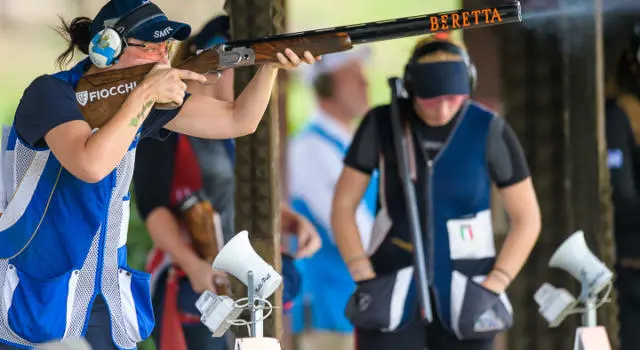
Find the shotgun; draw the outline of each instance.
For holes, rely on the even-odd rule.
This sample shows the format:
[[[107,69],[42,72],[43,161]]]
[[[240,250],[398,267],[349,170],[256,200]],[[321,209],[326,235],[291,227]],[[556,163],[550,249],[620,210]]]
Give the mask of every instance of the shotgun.
[[[276,54],[289,48],[301,57],[306,50],[316,56],[349,50],[355,45],[455,30],[485,27],[522,21],[521,7],[519,1],[511,1],[501,6],[470,9],[464,9],[388,20],[269,36],[253,39],[234,41],[212,47],[186,59],[175,67],[190,70],[201,74],[214,73],[227,69],[278,62]],[[92,128],[100,128],[117,112],[129,93],[141,82],[156,63],[151,63],[143,65],[86,75],[81,78],[76,88],[76,99],[85,118]],[[170,109],[178,106],[156,103],[155,108]]]
[[[391,99],[391,115],[393,142],[397,160],[399,174],[402,181],[404,195],[407,215],[413,247],[414,267],[414,275],[416,279],[418,298],[420,304],[421,315],[428,325],[433,321],[433,313],[431,307],[431,301],[429,291],[429,281],[427,259],[424,252],[423,233],[420,222],[420,215],[418,211],[418,203],[413,181],[411,176],[409,156],[407,150],[410,146],[404,132],[404,120],[401,115],[399,99],[403,98],[405,93],[402,80],[398,78],[389,78],[388,83],[392,94]],[[433,233],[427,232],[427,235]]]

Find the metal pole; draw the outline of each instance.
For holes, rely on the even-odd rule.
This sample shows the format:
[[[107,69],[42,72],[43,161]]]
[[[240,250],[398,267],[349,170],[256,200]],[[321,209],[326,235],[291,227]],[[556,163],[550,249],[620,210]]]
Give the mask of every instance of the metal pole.
[[[257,338],[262,338],[263,336],[263,309],[264,303],[262,300],[258,300],[258,305],[255,309],[254,314],[254,320],[258,320],[255,324],[255,332],[253,336]]]
[[[587,309],[583,314],[582,320],[583,326],[588,327],[593,327],[597,325],[597,317],[596,302],[595,298],[590,297],[585,303],[586,309]]]
[[[256,326],[255,321],[256,319],[254,311],[254,289],[253,272],[248,270],[248,281],[247,285],[248,291],[248,308],[250,311],[251,315],[250,336],[255,336],[256,332]]]
[[[587,278],[584,270],[581,274],[581,298],[586,308],[582,315],[582,325],[586,327],[593,327],[597,325],[597,320],[596,299],[597,295],[595,295],[590,291]]]

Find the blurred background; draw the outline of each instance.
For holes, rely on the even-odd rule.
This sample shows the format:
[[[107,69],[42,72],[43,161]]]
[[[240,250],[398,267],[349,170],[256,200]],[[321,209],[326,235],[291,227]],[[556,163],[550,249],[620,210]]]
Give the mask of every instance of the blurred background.
[[[565,238],[577,229],[584,229],[590,246],[609,266],[613,266],[615,259],[604,133],[604,99],[617,93],[612,79],[617,58],[627,43],[633,23],[640,20],[637,0],[523,0],[525,19],[524,24],[493,27],[454,33],[464,39],[478,68],[479,80],[477,99],[502,113],[513,126],[522,142],[531,167],[543,214],[543,232],[530,260],[510,291],[516,314],[516,325],[500,348],[505,349],[569,349],[572,343],[574,328],[580,319],[571,319],[557,329],[550,329],[538,314],[532,295],[544,280],[576,292],[576,283],[561,272],[550,271],[547,265],[550,255]],[[0,122],[9,125],[24,88],[37,76],[55,72],[54,61],[66,44],[51,27],[59,24],[58,14],[68,20],[81,15],[93,17],[105,0],[0,0]],[[502,3],[494,0],[362,0],[336,1],[286,0],[286,31],[290,32],[416,15],[467,7],[481,7]],[[416,37],[372,44],[373,57],[367,69],[372,104],[388,103],[387,77],[400,76]],[[292,135],[306,122],[314,103],[311,89],[296,72],[289,74],[285,87],[287,135]],[[157,4],[173,18],[190,23],[196,33],[205,22],[222,12],[222,0],[156,0]],[[139,269],[143,267],[151,242],[136,212],[132,209],[129,239],[130,265]],[[605,324],[616,349],[617,309],[611,302],[599,312],[599,323]],[[508,224],[496,201],[494,225],[498,234],[506,234]],[[140,348],[151,350],[154,344],[147,342]]]

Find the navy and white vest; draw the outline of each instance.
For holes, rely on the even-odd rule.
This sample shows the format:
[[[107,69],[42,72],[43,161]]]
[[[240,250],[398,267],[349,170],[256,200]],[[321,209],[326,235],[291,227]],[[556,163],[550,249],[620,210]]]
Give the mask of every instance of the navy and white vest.
[[[154,318],[149,289],[149,274],[131,269],[127,263],[127,238],[130,204],[129,185],[133,174],[135,151],[140,133],[116,169],[99,183],[85,183],[66,171],[48,148],[32,148],[19,139],[13,126],[3,131],[1,160],[2,188],[0,227],[0,283],[2,290],[0,301],[0,342],[31,349],[40,343],[83,336],[87,330],[89,314],[96,296],[102,294],[110,310],[113,342],[119,349],[135,349],[137,344],[149,336],[154,326]],[[83,61],[72,69],[54,74],[58,78],[67,82],[74,90],[87,62]]]
[[[458,328],[468,283],[480,283],[492,269],[496,255],[490,205],[492,185],[486,157],[487,142],[491,123],[497,116],[492,112],[471,101],[464,108],[457,124],[434,160],[428,161],[419,144],[413,128],[406,128],[410,147],[410,158],[414,158],[415,176],[414,183],[423,235],[424,251],[428,266],[427,272],[435,299],[431,302],[437,307],[437,314],[446,328],[460,336]],[[417,298],[414,278],[412,244],[402,184],[398,172],[398,166],[391,133],[391,124],[387,106],[377,119],[381,142],[380,167],[380,209],[377,214],[372,234],[372,263],[378,275],[396,274],[389,329],[397,329],[413,317],[417,317]],[[508,312],[513,312],[507,296],[503,293],[500,300]]]

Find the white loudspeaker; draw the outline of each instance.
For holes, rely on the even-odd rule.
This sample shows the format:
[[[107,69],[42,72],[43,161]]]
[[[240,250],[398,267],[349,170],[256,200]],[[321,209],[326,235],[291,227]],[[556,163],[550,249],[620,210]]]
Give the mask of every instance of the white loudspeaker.
[[[568,238],[554,253],[549,262],[549,267],[559,268],[564,270],[573,276],[576,280],[586,282],[586,287],[590,293],[597,294],[607,287],[613,276],[612,272],[591,252],[586,243],[583,231],[577,231]]]
[[[256,253],[251,244],[248,237],[248,231],[244,230],[234,236],[229,242],[225,244],[220,252],[215,259],[212,265],[214,269],[220,270],[228,273],[236,277],[246,285],[248,285],[248,272],[252,270],[254,285],[253,290],[256,297],[266,299],[272,295],[282,282],[282,278],[280,274],[274,270],[272,266],[268,264]]]

